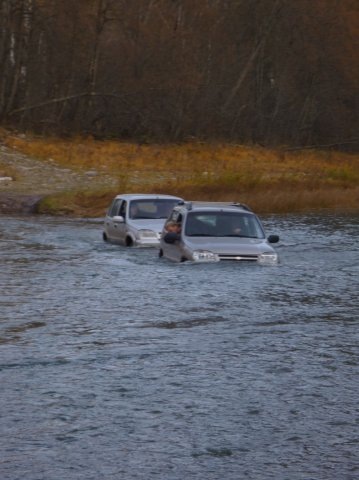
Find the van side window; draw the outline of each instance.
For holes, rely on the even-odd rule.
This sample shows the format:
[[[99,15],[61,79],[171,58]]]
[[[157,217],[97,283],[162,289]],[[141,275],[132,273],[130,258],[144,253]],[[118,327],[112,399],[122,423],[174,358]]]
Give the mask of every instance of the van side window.
[[[112,204],[109,211],[109,216],[112,217],[117,215],[118,213],[119,208],[120,204],[122,201],[122,199],[115,199]]]
[[[126,213],[127,203],[126,201],[122,201],[122,203],[119,209],[118,214],[119,215],[123,217],[124,218],[126,217]]]

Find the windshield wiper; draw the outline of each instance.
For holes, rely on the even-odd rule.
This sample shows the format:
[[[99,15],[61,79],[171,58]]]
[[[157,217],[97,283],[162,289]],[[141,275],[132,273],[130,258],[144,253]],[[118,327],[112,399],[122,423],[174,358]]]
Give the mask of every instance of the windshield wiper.
[[[186,236],[193,237],[213,237],[216,235],[209,234],[195,233],[193,234],[186,234]]]
[[[235,234],[230,234],[226,235],[220,235],[218,236],[225,237],[232,237],[249,238],[259,238],[256,236],[245,235]]]

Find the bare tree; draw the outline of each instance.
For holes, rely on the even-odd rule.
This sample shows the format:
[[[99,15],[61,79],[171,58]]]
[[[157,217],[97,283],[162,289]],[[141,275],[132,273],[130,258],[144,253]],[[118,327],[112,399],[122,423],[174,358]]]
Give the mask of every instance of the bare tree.
[[[270,144],[327,144],[357,137],[358,125],[357,111],[359,64],[356,45],[359,17],[355,0],[329,0],[325,2],[272,0],[102,0],[0,0],[0,120],[42,132],[52,131],[59,133],[87,132],[95,135],[139,139],[174,140],[179,141],[189,137],[210,138]]]

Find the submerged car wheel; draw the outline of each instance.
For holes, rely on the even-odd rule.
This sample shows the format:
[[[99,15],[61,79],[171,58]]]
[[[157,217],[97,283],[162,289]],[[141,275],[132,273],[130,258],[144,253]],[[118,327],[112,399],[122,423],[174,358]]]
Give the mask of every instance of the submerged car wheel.
[[[102,237],[103,237],[103,241],[107,242],[108,240],[107,236],[105,232],[103,232]]]
[[[125,243],[127,247],[132,247],[133,245],[133,239],[130,237],[126,237]]]
[[[161,248],[158,253],[159,258],[163,257],[163,251]]]

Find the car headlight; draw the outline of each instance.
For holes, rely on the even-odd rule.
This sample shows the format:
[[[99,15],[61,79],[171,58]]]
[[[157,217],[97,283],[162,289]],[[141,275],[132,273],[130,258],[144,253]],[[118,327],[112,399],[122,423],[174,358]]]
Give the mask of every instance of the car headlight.
[[[200,262],[215,262],[219,261],[219,256],[216,254],[212,252],[208,251],[194,251],[192,254],[193,261]]]
[[[266,252],[259,255],[258,260],[259,263],[268,264],[274,264],[278,262],[278,257],[277,253],[271,252]]]
[[[143,229],[138,231],[138,236],[140,239],[143,238],[158,238],[158,234],[155,232],[151,230],[145,229]]]

